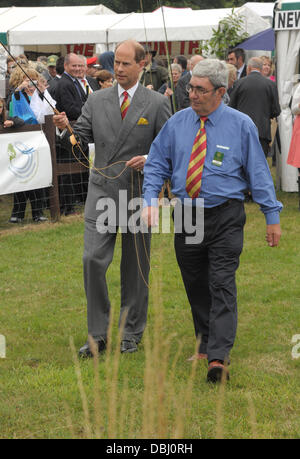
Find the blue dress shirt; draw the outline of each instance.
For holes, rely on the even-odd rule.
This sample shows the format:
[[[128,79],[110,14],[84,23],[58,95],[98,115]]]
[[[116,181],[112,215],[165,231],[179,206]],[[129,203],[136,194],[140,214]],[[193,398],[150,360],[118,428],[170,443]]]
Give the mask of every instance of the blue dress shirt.
[[[214,207],[230,199],[244,200],[244,190],[250,189],[254,201],[258,203],[265,216],[267,224],[274,224],[279,223],[279,213],[283,206],[276,198],[274,186],[269,167],[259,141],[257,128],[248,116],[227,106],[222,101],[218,108],[208,116],[205,126],[207,138],[207,149],[199,198],[204,198],[204,207]],[[170,177],[172,193],[183,202],[188,196],[185,188],[187,171],[194,140],[199,129],[200,123],[199,117],[191,107],[178,112],[168,120],[152,144],[144,169],[144,186],[143,186],[145,205],[153,205],[166,179]]]

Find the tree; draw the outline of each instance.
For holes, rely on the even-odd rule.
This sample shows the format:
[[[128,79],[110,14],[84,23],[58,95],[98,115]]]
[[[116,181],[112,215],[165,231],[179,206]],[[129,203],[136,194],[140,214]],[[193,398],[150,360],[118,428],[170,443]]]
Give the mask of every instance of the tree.
[[[227,54],[228,49],[235,47],[239,43],[243,41],[248,38],[249,34],[246,32],[242,32],[244,26],[243,17],[234,12],[234,9],[232,9],[232,13],[219,22],[217,30],[213,28],[213,33],[212,37],[202,48],[202,52],[208,55],[216,55],[220,59],[225,59]]]

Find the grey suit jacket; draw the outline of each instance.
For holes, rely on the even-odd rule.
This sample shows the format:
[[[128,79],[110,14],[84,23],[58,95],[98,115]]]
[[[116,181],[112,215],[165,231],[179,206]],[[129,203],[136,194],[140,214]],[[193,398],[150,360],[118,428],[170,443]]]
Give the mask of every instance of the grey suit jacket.
[[[100,169],[118,161],[124,161],[123,163],[115,165],[103,171],[104,175],[115,176],[125,167],[125,162],[135,156],[148,154],[152,142],[164,124],[171,115],[168,98],[139,84],[124,120],[122,121],[117,86],[97,91],[90,95],[82,109],[82,113],[74,127],[75,131],[85,143],[95,143],[95,167]],[[90,182],[97,185],[97,192],[110,197],[118,201],[118,193],[120,189],[132,193],[132,182],[131,169],[129,168],[117,179],[107,179],[93,169],[90,175]],[[134,177],[134,187],[133,192],[134,196],[140,196],[136,171]],[[140,183],[143,178],[140,174]]]

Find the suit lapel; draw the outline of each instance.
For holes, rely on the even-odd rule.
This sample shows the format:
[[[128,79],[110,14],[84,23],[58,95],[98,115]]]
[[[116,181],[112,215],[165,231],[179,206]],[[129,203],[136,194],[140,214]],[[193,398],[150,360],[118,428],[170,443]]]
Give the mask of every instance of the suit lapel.
[[[139,85],[132,99],[127,113],[123,121],[121,118],[121,124],[116,141],[113,147],[111,157],[112,158],[117,155],[123,144],[126,142],[129,135],[132,130],[137,124],[139,119],[145,110],[146,106],[145,88],[143,86]],[[121,113],[119,116],[121,117]],[[119,111],[120,113],[120,106]]]
[[[119,103],[118,90],[117,85],[110,89],[100,90],[106,92],[106,97],[104,100],[104,105],[103,109],[109,121],[113,131],[113,135],[117,138],[119,134],[121,128],[122,122],[120,107]]]

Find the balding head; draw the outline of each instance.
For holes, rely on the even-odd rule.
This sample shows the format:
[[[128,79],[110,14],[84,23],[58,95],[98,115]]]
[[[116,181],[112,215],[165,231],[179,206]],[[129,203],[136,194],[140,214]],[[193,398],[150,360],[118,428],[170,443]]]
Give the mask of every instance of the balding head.
[[[247,66],[247,74],[254,70],[257,71],[262,72],[263,64],[263,60],[259,57],[253,57],[249,59]]]
[[[140,43],[135,40],[131,39],[129,39],[121,42],[117,44],[115,51],[116,53],[119,47],[126,48],[126,49],[130,48],[134,50],[134,58],[137,63],[138,63],[145,59],[145,49]]]
[[[196,54],[192,56],[190,60],[191,64],[191,70],[193,70],[193,69],[197,63],[201,62],[200,61],[204,60],[204,57],[198,54]]]

